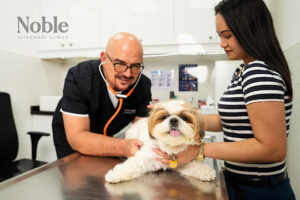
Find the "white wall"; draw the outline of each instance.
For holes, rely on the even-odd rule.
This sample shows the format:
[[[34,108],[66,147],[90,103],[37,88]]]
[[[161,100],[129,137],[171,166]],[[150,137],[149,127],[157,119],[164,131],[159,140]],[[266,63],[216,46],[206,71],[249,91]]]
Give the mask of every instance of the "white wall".
[[[300,198],[300,177],[299,173],[300,169],[299,149],[300,133],[299,135],[300,125],[300,81],[299,79],[300,75],[300,68],[299,70],[300,63],[300,59],[299,55],[300,49],[300,43],[294,45],[285,51],[285,54],[289,64],[292,73],[294,94],[293,105],[292,116],[290,126],[290,133],[288,139],[288,145],[287,164],[288,170],[293,188],[296,195],[296,197]]]
[[[22,157],[30,158],[31,154],[31,148],[30,137],[25,133],[31,130],[32,120],[32,116],[30,113],[30,106],[35,105],[39,105],[39,97],[42,95],[58,95],[62,94],[60,89],[62,84],[61,79],[56,78],[62,74],[61,65],[59,61],[43,61],[36,58],[21,55],[8,52],[0,51],[0,58],[1,62],[0,69],[0,91],[8,92],[11,96],[13,112],[18,133],[19,139],[19,151],[18,158],[24,158]],[[52,137],[42,138],[43,141],[52,140]]]
[[[217,103],[230,83],[234,72],[239,65],[243,63],[242,61],[231,61],[227,60],[229,61],[217,61],[215,65],[215,96]]]
[[[30,106],[35,105],[39,105],[39,97],[42,95],[61,95],[62,81],[61,75],[63,71],[61,67],[61,60],[40,60],[37,56],[37,40],[31,39],[20,39],[17,37],[23,34],[17,33],[18,28],[17,17],[18,15],[24,19],[28,16],[30,17],[30,21],[39,21],[39,6],[40,0],[29,0],[25,1],[15,0],[7,0],[1,2],[0,12],[1,12],[0,24],[1,28],[0,43],[0,59],[1,63],[0,68],[0,91],[10,92],[12,102],[13,112],[18,133],[19,139],[19,149],[18,158],[31,158],[31,148],[30,137],[25,133],[32,129],[32,121],[33,117],[30,113]],[[47,145],[52,143],[52,137],[48,137],[42,139],[39,145],[39,151],[44,149],[43,144]],[[38,151],[38,159],[40,155]]]
[[[29,15],[31,21],[32,20],[38,21],[39,7],[39,0],[28,0],[24,1],[16,0],[5,0],[1,2],[0,11],[1,15],[0,22],[1,31],[0,42],[0,50],[31,56],[37,57],[37,41],[32,39],[18,39],[17,36],[20,35],[24,35],[21,33],[17,33],[18,27],[17,16],[20,16],[24,18]]]
[[[275,30],[280,41],[281,47],[282,45],[283,50],[286,50],[294,45],[298,42],[300,42],[300,28],[299,24],[300,14],[299,15],[300,1],[298,0],[268,0],[267,4],[269,7],[273,17],[273,21],[275,28]]]
[[[300,119],[300,79],[299,81],[300,73],[300,59],[299,55],[300,49],[300,28],[299,23],[300,15],[299,11],[300,5],[300,0],[266,0],[268,6],[270,10],[272,15],[276,33],[286,56],[291,72],[293,82],[293,86],[294,94],[292,116],[290,126],[290,133],[288,139],[288,145],[287,164],[290,180],[295,193],[296,197],[300,198],[300,178],[299,174],[300,166],[299,152],[300,148],[299,149],[300,133],[299,135],[300,125],[299,121]]]

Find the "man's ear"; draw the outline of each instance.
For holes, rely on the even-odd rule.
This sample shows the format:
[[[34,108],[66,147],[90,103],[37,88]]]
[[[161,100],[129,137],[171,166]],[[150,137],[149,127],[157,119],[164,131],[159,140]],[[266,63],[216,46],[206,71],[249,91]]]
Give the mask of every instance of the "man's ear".
[[[104,51],[102,51],[100,55],[100,57],[102,64],[104,64],[106,59],[106,55]]]

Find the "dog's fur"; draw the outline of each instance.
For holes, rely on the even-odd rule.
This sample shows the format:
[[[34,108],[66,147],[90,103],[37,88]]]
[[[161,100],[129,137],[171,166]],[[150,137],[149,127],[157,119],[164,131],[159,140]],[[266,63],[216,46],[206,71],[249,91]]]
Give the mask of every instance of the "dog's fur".
[[[117,165],[105,175],[105,180],[110,183],[117,183],[123,181],[127,181],[139,177],[148,172],[167,169],[169,167],[154,159],[160,157],[151,149],[158,148],[170,155],[175,155],[187,149],[188,145],[198,145],[201,143],[201,139],[204,137],[205,125],[199,112],[186,102],[178,100],[173,100],[157,104],[150,114],[149,118],[144,118],[133,124],[126,133],[126,138],[128,139],[137,138],[145,143],[140,150],[133,156],[128,158],[125,162]],[[210,181],[215,179],[215,171],[207,165],[197,160],[194,160],[184,165],[180,166],[175,169],[185,175],[190,176],[205,181]]]

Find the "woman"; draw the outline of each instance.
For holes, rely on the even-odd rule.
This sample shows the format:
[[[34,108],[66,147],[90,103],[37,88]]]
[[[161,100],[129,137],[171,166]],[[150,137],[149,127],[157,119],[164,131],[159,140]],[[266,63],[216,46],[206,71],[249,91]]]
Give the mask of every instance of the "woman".
[[[230,199],[273,199],[295,199],[287,174],[285,159],[287,148],[287,138],[291,113],[293,92],[289,68],[275,34],[271,16],[266,6],[262,0],[223,0],[215,7],[216,17],[216,29],[220,37],[221,45],[230,60],[242,60],[243,64],[238,67],[231,82],[221,98],[218,107],[219,115],[205,116],[208,131],[224,131],[224,142],[216,143],[205,143],[201,148],[205,157],[224,160],[226,185]],[[192,146],[186,151],[177,156],[178,165],[188,162],[196,157],[199,151],[199,146]],[[167,165],[171,157],[156,149],[155,151],[165,158],[159,160]]]

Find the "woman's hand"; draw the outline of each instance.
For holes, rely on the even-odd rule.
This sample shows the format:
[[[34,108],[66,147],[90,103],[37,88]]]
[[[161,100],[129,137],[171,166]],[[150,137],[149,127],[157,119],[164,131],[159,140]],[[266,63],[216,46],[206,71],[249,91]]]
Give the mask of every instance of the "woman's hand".
[[[185,164],[193,160],[197,157],[199,150],[199,145],[191,145],[187,147],[189,148],[188,149],[182,152],[181,152],[176,156],[178,160],[179,164]]]
[[[177,161],[177,164],[180,165],[186,164],[196,158],[197,155],[199,150],[199,145],[192,145],[188,146],[188,149],[174,156]],[[173,156],[166,153],[157,148],[153,148],[153,151],[161,157],[156,158],[156,160],[161,162],[162,164],[169,165],[172,160],[174,159]]]

